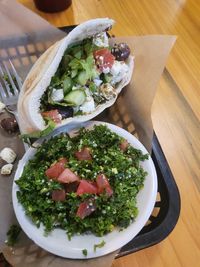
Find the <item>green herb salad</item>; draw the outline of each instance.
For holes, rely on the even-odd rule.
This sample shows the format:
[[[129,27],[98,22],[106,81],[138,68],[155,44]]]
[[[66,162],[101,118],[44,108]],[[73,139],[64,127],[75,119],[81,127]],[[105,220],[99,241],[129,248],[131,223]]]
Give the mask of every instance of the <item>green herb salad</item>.
[[[30,217],[36,226],[44,225],[46,234],[57,228],[65,230],[69,238],[75,234],[91,233],[100,236],[112,231],[116,226],[120,229],[126,228],[136,217],[138,213],[136,198],[137,194],[143,186],[145,177],[147,174],[141,166],[140,162],[148,159],[148,155],[133,147],[125,140],[112,131],[105,125],[96,125],[91,129],[81,128],[77,135],[72,137],[65,133],[54,137],[44,142],[41,146],[37,148],[37,152],[24,168],[22,175],[16,182],[19,188],[17,195],[18,200],[24,208],[26,215]]]

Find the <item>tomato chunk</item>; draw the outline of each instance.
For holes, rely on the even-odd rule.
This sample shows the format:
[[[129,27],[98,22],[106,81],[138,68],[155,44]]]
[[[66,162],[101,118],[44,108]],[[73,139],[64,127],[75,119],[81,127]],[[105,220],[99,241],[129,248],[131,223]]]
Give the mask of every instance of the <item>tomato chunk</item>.
[[[122,141],[119,145],[119,147],[124,153],[126,151],[129,145],[128,141],[126,140]]]
[[[76,195],[81,195],[86,193],[89,194],[96,194],[98,190],[97,191],[97,187],[90,182],[86,180],[80,180],[80,182],[76,193],[78,194]]]
[[[71,183],[79,180],[79,177],[73,172],[68,168],[66,168],[59,176],[57,180],[58,182],[63,183]]]
[[[103,174],[99,174],[96,179],[98,189],[98,193],[100,194],[104,192],[104,190],[109,197],[112,196],[113,192],[113,191],[106,176]]]
[[[94,199],[88,199],[90,200],[85,200],[84,202],[80,204],[77,211],[76,216],[81,217],[79,218],[83,219],[88,216],[96,210],[96,207]]]
[[[65,196],[66,194],[64,189],[59,189],[61,190],[57,189],[59,190],[53,190],[52,193],[52,200],[57,201],[64,201],[65,200]]]
[[[75,157],[79,160],[92,160],[91,152],[89,148],[87,147],[82,148],[80,151],[75,152]]]
[[[60,113],[59,113],[57,109],[53,110],[47,111],[46,112],[42,112],[41,114],[44,118],[48,118],[51,119],[56,123],[61,123],[62,119],[62,117]]]
[[[107,48],[102,48],[104,49],[100,49],[93,52],[94,58],[95,58],[95,62],[101,72],[102,72],[106,69],[109,68],[109,69],[113,66],[115,58]]]
[[[49,178],[51,179],[55,179],[59,177],[58,176],[65,170],[65,164],[67,161],[68,160],[64,158],[60,158],[62,159],[59,159],[59,161],[51,166],[45,171],[45,175]]]

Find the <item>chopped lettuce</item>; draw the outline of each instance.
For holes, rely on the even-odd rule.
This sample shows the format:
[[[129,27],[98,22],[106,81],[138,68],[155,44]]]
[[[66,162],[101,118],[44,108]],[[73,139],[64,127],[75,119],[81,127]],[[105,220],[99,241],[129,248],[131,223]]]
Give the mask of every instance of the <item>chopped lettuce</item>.
[[[20,137],[23,141],[23,142],[28,144],[31,145],[32,143],[31,139],[32,140],[47,136],[49,134],[53,131],[56,126],[55,122],[51,120],[48,120],[48,122],[47,126],[44,130],[40,131],[38,131],[28,134],[24,134],[20,135]]]
[[[95,253],[97,248],[101,248],[106,244],[104,240],[101,240],[103,241],[98,244],[94,244],[94,251]]]

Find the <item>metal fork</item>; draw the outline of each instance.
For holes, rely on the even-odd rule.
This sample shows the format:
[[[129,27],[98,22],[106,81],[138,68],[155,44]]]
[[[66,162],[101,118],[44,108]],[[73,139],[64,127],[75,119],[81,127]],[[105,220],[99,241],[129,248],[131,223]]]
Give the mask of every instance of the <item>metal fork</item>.
[[[17,103],[20,90],[22,86],[22,81],[10,59],[9,60],[9,67],[4,63],[0,64],[0,97],[2,101],[6,106],[6,110],[10,113],[12,113],[17,121],[18,123],[17,107]],[[28,150],[29,146],[25,143],[23,142],[25,150],[26,151]]]
[[[0,83],[0,96],[2,101],[6,106],[6,110],[11,113],[15,115],[15,116],[17,120],[17,103],[20,90],[22,86],[22,81],[17,72],[11,60],[9,60],[9,67],[4,63],[0,64],[0,78],[1,76]]]

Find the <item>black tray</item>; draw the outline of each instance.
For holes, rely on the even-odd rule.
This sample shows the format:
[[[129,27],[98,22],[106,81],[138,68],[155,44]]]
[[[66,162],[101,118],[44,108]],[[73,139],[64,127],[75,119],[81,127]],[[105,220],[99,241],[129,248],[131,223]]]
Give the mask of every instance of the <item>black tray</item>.
[[[155,133],[154,134],[152,144],[152,157],[156,168],[158,179],[158,187],[157,200],[153,211],[147,223],[139,233],[127,244],[120,250],[116,257],[118,258],[129,254],[148,247],[158,243],[168,236],[175,226],[177,222],[180,212],[180,197],[178,189],[170,169]],[[9,58],[13,61],[18,60],[23,68],[23,58],[25,58],[29,61],[29,65],[33,64],[32,57],[37,58],[43,51],[38,49],[37,44],[33,43],[31,39],[27,42],[27,38],[24,40],[19,38],[15,43],[12,39],[1,42],[1,49],[3,49],[4,54],[2,60],[6,62]],[[134,126],[132,121],[130,112],[128,112],[128,108],[123,101],[123,90],[115,104],[111,107],[107,109],[94,119],[110,122],[117,125],[127,130],[132,134],[136,134]],[[59,28],[68,34],[71,30],[76,26],[74,26]],[[21,55],[19,51],[19,46],[23,46],[25,52]],[[29,49],[29,45],[33,45],[31,51]],[[45,50],[49,44],[46,47],[45,43],[43,49]],[[12,52],[14,48],[15,53]],[[1,264],[1,257],[0,262]]]

